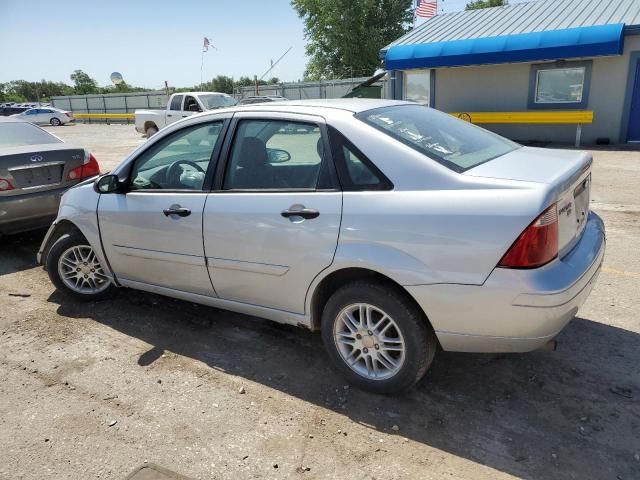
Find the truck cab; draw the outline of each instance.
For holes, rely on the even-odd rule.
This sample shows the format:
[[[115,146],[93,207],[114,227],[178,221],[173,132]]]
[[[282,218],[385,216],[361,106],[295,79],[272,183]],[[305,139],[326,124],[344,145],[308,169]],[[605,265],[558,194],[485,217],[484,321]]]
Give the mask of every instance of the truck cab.
[[[187,117],[196,113],[232,106],[237,103],[235,99],[228,94],[216,92],[185,92],[181,93],[176,93],[171,96],[165,110],[135,110],[135,127],[137,131],[150,137],[166,126],[174,122]]]

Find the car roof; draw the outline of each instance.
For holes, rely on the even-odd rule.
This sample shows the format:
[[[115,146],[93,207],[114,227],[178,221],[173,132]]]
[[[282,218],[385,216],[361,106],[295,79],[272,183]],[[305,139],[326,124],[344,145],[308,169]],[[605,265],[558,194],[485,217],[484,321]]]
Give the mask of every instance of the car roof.
[[[401,105],[416,104],[412,102],[392,100],[352,98],[346,98],[344,99],[326,99],[304,100],[291,100],[251,105],[243,105],[231,107],[225,110],[236,111],[249,111],[253,110],[258,111],[267,109],[271,111],[310,113],[318,109],[329,109],[340,110],[355,113],[373,109]],[[219,112],[221,110],[215,110],[210,113]]]

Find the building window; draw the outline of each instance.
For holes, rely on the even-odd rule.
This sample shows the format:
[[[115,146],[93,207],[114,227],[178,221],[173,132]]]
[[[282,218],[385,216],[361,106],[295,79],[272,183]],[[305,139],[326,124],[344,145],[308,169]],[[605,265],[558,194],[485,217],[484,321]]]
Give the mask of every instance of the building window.
[[[559,62],[548,64],[532,65],[531,70],[529,97],[529,109],[566,109],[587,108],[590,76],[591,72],[591,61],[586,62]]]
[[[431,91],[431,71],[427,69],[421,70],[409,70],[403,72],[403,99],[425,105],[430,105]]]

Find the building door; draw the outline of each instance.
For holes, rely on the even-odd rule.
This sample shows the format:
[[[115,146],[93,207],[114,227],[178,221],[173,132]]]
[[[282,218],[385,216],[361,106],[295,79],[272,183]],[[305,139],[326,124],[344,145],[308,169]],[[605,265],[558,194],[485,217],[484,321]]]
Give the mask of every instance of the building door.
[[[640,142],[640,60],[637,60],[635,68],[634,87],[630,108],[627,136],[627,142]]]

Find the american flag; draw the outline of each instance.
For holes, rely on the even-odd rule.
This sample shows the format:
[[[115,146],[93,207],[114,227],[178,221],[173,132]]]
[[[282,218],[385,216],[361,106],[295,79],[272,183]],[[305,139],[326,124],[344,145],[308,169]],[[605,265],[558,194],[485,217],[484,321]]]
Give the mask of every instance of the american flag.
[[[430,18],[436,15],[437,7],[437,0],[416,0],[416,6],[415,13],[416,17],[426,18]]]
[[[204,37],[203,46],[203,52],[207,52],[209,48],[210,44],[210,40],[206,37]]]

